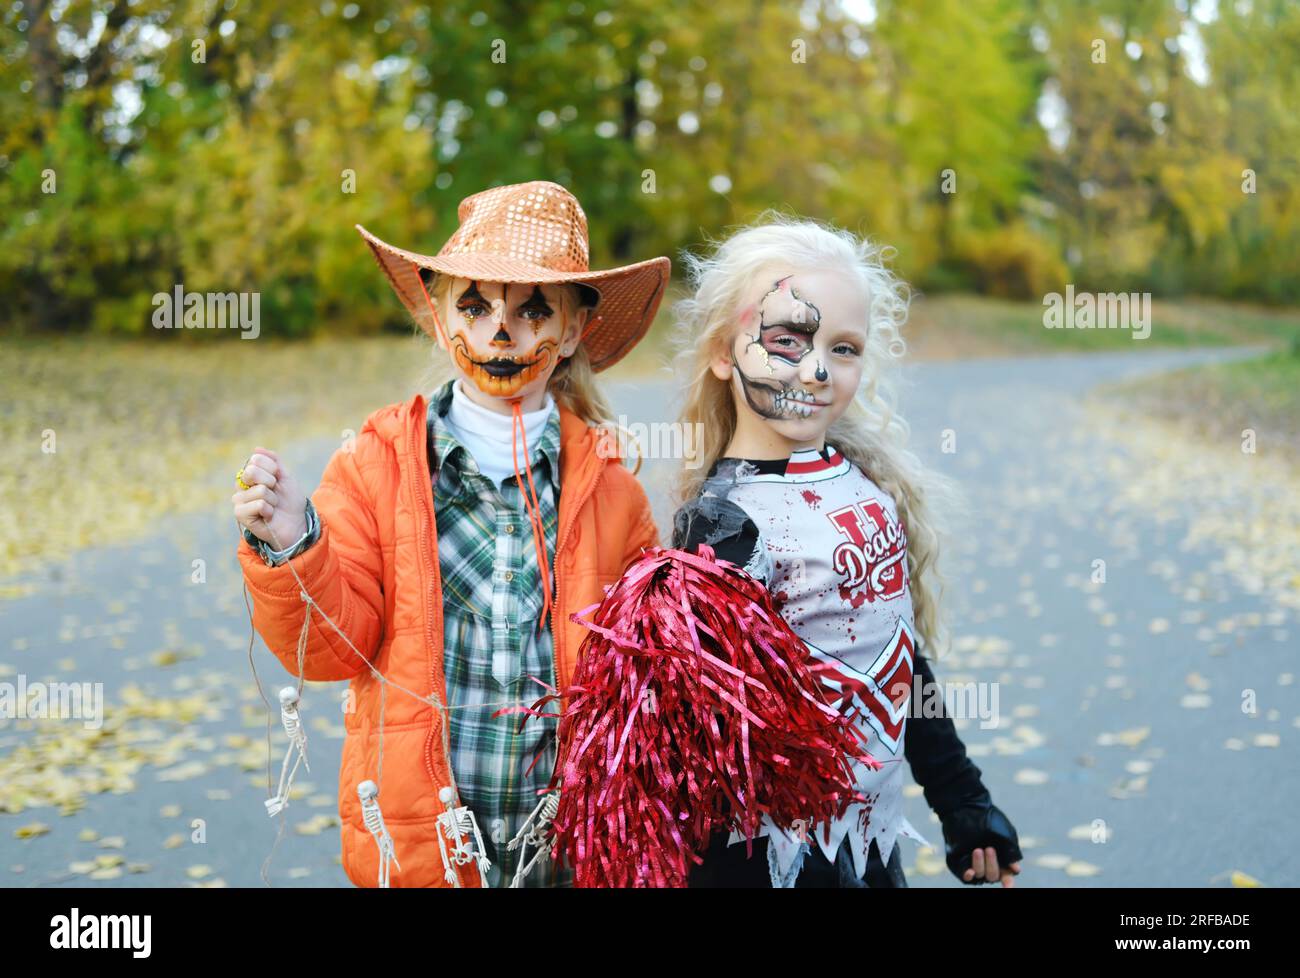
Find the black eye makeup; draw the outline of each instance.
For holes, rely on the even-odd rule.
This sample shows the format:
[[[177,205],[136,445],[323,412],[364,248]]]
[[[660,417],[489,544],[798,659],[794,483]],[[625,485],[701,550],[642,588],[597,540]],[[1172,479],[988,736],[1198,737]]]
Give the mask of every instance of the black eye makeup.
[[[543,321],[554,314],[554,310],[547,301],[539,286],[535,285],[532,293],[519,309],[520,314],[526,318],[532,319],[538,322]]]
[[[478,290],[477,282],[472,282],[468,289],[463,292],[457,301],[456,308],[467,319],[474,319],[480,317],[489,310],[490,306]]]
[[[798,365],[812,348],[814,336],[820,325],[821,314],[817,306],[801,296],[793,286],[789,286],[789,292],[796,305],[793,318],[787,318],[770,323],[766,321],[767,311],[765,307],[769,298],[785,290],[790,275],[775,282],[759,303],[758,336],[751,336],[750,345],[758,345],[766,356],[778,358],[791,365]]]

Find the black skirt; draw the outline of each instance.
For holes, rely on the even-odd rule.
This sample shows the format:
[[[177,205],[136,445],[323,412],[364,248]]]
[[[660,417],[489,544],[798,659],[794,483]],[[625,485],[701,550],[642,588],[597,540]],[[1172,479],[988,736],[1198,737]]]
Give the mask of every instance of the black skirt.
[[[887,864],[882,860],[875,838],[871,841],[864,876],[856,877],[848,836],[837,850],[835,864],[827,860],[818,845],[812,844],[795,883],[795,888],[863,888],[908,887],[901,865],[900,845],[896,843]],[[727,845],[727,833],[716,833],[703,857],[705,863],[692,869],[688,879],[688,887],[771,888],[767,854],[767,836],[753,839],[753,856],[746,857],[747,846],[743,840],[733,845]]]

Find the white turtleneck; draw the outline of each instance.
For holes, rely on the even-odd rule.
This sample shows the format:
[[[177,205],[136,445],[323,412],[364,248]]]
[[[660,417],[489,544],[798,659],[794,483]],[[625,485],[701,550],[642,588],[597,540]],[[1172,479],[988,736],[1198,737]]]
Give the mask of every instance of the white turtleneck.
[[[453,384],[451,401],[444,421],[455,438],[469,451],[480,471],[498,487],[515,473],[512,445],[513,417],[511,413],[500,413],[481,406],[470,399],[463,390],[462,380],[458,378]],[[542,409],[523,413],[524,431],[530,453],[535,455],[542,433],[556,404],[548,391]],[[520,442],[519,457],[521,472],[528,462],[523,455],[523,446]]]

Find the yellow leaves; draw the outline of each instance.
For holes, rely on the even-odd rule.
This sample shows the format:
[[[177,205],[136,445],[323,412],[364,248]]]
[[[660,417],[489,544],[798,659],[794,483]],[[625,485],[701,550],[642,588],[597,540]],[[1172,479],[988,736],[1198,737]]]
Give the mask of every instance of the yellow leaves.
[[[1016,784],[1034,786],[1045,784],[1051,779],[1047,772],[1035,769],[1019,769],[1015,774],[1013,779]]]
[[[1242,171],[1250,164],[1244,158],[1229,154],[1221,155],[1212,153],[1191,155],[1164,163],[1156,170],[1159,183],[1184,220],[1195,247],[1199,249],[1212,237],[1227,230],[1233,213],[1240,209],[1248,197],[1241,192]]]
[[[1035,864],[1041,868],[1059,870],[1063,870],[1073,861],[1070,856],[1063,854],[1043,854],[1034,860]]]
[[[0,579],[16,578],[46,562],[71,556],[78,548],[127,540],[151,530],[162,516],[223,507],[228,515],[234,471],[253,446],[230,433],[255,430],[259,441],[273,446],[300,437],[335,437],[342,427],[357,427],[373,407],[394,401],[391,378],[409,373],[410,343],[397,338],[330,340],[304,345],[251,342],[205,344],[200,356],[189,344],[139,344],[90,336],[31,344],[0,362],[0,384],[8,405],[0,420]],[[169,478],[136,484],[122,474],[122,446],[137,443],[146,420],[159,467]],[[329,398],[314,397],[306,388],[281,383],[289,375],[348,377]],[[27,583],[0,586],[0,601],[24,598],[35,588]],[[54,452],[42,452],[42,431],[54,432]],[[231,473],[223,483],[213,481],[213,470]],[[119,600],[108,613],[121,615],[127,606]],[[231,522],[230,555],[239,541]],[[238,393],[232,396],[231,377],[240,377]]]
[[[135,686],[126,686],[121,692],[122,704],[105,704],[102,724],[93,730],[77,722],[58,720],[33,721],[34,733],[9,751],[0,752],[0,812],[16,814],[31,808],[56,807],[62,815],[71,815],[84,808],[87,796],[103,793],[120,794],[135,790],[138,773],[149,764],[163,769],[157,773],[161,781],[184,780],[207,772],[211,767],[199,761],[185,760],[184,755],[204,742],[191,727],[194,720],[207,717],[214,708],[210,691],[195,692],[192,696],[173,698],[147,693]],[[156,720],[177,721],[161,725]]]
[[[14,836],[20,839],[32,839],[49,833],[49,826],[40,822],[33,822],[15,829]]]
[[[1300,469],[1286,442],[1296,431],[1296,408],[1270,414],[1249,387],[1207,412],[1206,404],[1223,395],[1237,373],[1202,371],[1171,375],[1168,382],[1142,380],[1151,400],[1135,401],[1144,391],[1125,387],[1122,413],[1100,397],[1090,399],[1085,406],[1093,429],[1105,432],[1117,445],[1111,455],[1114,483],[1123,489],[1114,506],[1122,512],[1150,513],[1156,503],[1162,512],[1187,522],[1181,548],[1212,547],[1214,556],[1208,567],[1216,578],[1229,578],[1248,592],[1267,595],[1279,610],[1300,608]],[[1242,631],[1258,627],[1261,617],[1252,613],[1225,616],[1196,630],[1197,640],[1220,645],[1225,639],[1243,640]],[[1268,361],[1252,361],[1233,366],[1252,384]],[[1255,453],[1243,451],[1241,428],[1259,428],[1260,439]],[[1296,367],[1277,367],[1277,382],[1295,389]],[[1283,642],[1286,636],[1279,628],[1272,639]],[[1182,592],[1199,601],[1200,590]]]
[[[1078,860],[1071,860],[1064,868],[1066,875],[1073,877],[1089,877],[1097,875],[1101,872],[1099,867],[1093,864]]]
[[[1266,885],[1256,878],[1238,869],[1234,869],[1217,874],[1209,880],[1212,885],[1226,880],[1229,886],[1236,888],[1261,888]]]
[[[238,766],[245,771],[265,771],[268,761],[268,752],[266,742],[254,742],[240,752],[237,758]]]
[[[1111,841],[1115,831],[1107,825],[1082,824],[1072,827],[1067,834],[1068,838],[1072,840],[1089,842],[1095,844],[1099,844]]]
[[[303,822],[296,824],[293,829],[298,835],[311,836],[319,835],[324,829],[340,824],[337,816],[321,814],[317,814]]]
[[[189,761],[156,773],[156,780],[166,782],[175,782],[189,780],[206,774],[209,770],[209,766],[199,760]]]
[[[1101,746],[1107,746],[1120,745],[1135,749],[1143,743],[1150,734],[1152,728],[1148,726],[1119,731],[1115,733],[1103,733],[1098,736],[1097,743]]]
[[[212,871],[211,867],[199,864],[188,867],[185,872],[188,877],[193,880],[203,879],[203,877],[211,875]]]
[[[938,852],[932,847],[925,846],[917,849],[916,862],[912,871],[921,876],[938,876],[947,871],[946,862]]]
[[[309,728],[333,739],[343,739],[346,733],[346,729],[343,724],[332,722],[330,718],[323,716],[317,716],[312,719]]]

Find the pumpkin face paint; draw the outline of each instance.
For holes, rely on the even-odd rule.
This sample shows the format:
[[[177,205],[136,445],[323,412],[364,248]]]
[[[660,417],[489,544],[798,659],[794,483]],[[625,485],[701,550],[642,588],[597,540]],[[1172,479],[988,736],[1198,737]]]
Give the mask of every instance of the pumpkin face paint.
[[[500,283],[454,279],[447,295],[447,342],[455,367],[464,380],[488,396],[513,399],[544,391],[557,364],[576,349],[582,319],[571,291],[563,285]]]

